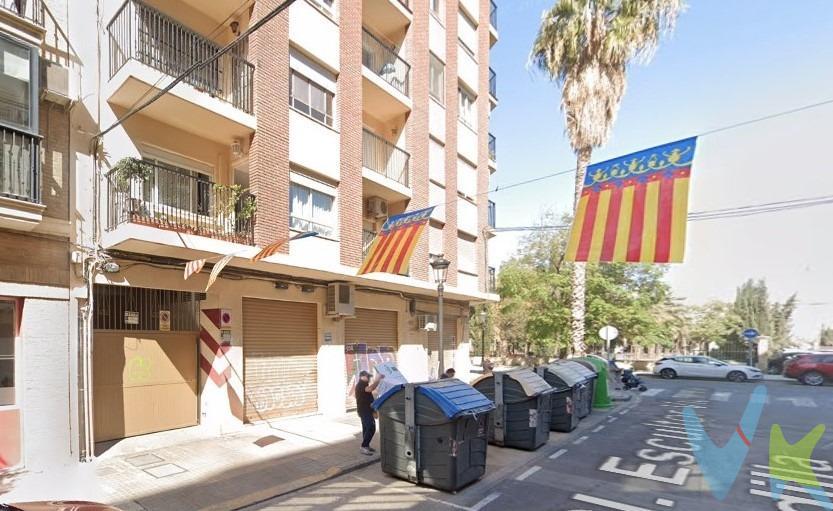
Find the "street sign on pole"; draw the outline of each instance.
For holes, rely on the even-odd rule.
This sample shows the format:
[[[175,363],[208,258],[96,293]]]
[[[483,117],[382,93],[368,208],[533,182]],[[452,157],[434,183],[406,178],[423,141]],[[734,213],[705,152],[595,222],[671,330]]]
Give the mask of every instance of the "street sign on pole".
[[[759,333],[756,329],[752,328],[748,328],[741,332],[748,345],[747,365],[751,366],[754,365],[753,354],[753,348],[755,340],[759,337]]]
[[[746,328],[742,333],[743,337],[747,339],[753,339],[758,337],[759,333],[756,329],[752,328]]]
[[[616,339],[619,333],[617,328],[610,325],[608,325],[601,328],[599,332],[599,336],[606,342],[606,354],[609,361],[611,357],[611,352],[610,345],[612,340]]]

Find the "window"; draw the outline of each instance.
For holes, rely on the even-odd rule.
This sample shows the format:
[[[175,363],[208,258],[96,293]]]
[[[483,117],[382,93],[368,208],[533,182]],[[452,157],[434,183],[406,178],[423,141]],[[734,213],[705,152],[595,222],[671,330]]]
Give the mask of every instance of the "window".
[[[460,120],[469,127],[474,128],[476,124],[476,115],[475,104],[476,98],[470,93],[461,87],[458,87],[459,111],[458,115]]]
[[[4,301],[0,300],[0,406],[5,405],[15,405],[15,332],[16,328],[15,313],[15,303],[11,301]]]
[[[335,197],[297,183],[291,183],[290,192],[290,228],[302,231],[313,231],[324,237],[335,237],[336,220],[334,207]]]
[[[333,126],[333,101],[334,95],[309,79],[293,70],[291,73],[290,86],[290,106],[296,110],[328,126]]]
[[[35,70],[37,70],[37,52],[31,47],[17,43],[0,36],[0,121],[19,128],[34,132],[37,128],[37,100],[33,100],[37,89]]]
[[[442,18],[442,6],[443,0],[430,0],[430,9],[431,13],[440,18]]]
[[[154,167],[151,177],[143,187],[143,194],[144,200],[184,211],[205,215],[209,214],[211,197],[211,185],[210,176],[199,172],[182,168],[154,159],[144,159]]]
[[[444,78],[444,64],[437,57],[430,53],[429,70],[429,92],[433,98],[442,104],[444,104],[443,93],[445,85]]]

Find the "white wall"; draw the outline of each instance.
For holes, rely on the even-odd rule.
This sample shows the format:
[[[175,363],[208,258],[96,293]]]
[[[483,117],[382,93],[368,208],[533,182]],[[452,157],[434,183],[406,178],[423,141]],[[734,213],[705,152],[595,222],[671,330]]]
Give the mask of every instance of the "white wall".
[[[439,103],[429,95],[429,133],[441,141],[445,141],[446,108]]]
[[[458,128],[458,153],[467,159],[472,162],[477,162],[478,150],[478,135],[474,130],[458,120],[457,126]]]
[[[429,15],[429,50],[435,54],[439,59],[445,62],[446,60],[446,32],[444,27],[435,16]]]
[[[457,259],[458,269],[472,274],[477,274],[478,270],[476,244],[475,242],[462,237],[458,237],[457,242]]]
[[[335,71],[339,69],[339,29],[336,23],[310,4],[304,1],[294,2],[289,11],[289,38],[291,43],[303,49],[306,53],[313,55],[331,70]]]
[[[457,187],[459,192],[461,192],[467,196],[473,198],[477,196],[477,172],[476,167],[473,166],[465,160],[458,158],[457,163]]]
[[[444,244],[443,229],[432,225],[429,225],[429,254],[444,254]],[[433,275],[433,273],[429,271],[429,275]]]
[[[472,56],[458,43],[458,75],[461,81],[467,85],[467,87],[473,91],[478,91],[479,87],[478,64]]]
[[[445,201],[446,203],[445,188],[429,181],[429,203],[436,206],[432,213],[431,218],[445,223],[446,214]]]
[[[435,140],[429,138],[429,178],[434,181],[441,184],[445,184],[445,147],[440,143]]]
[[[457,229],[478,237],[478,225],[477,206],[469,201],[465,199],[458,197],[457,202],[457,212],[458,216],[457,221]]]
[[[290,108],[289,113],[289,158],[291,162],[318,173],[336,181],[340,180],[340,140],[339,133],[328,127]]]

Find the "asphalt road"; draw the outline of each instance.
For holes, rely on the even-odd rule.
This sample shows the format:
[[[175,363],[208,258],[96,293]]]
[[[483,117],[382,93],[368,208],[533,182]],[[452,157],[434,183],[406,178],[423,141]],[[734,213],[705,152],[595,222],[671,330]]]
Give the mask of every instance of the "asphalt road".
[[[630,402],[618,405],[609,412],[594,411],[572,434],[552,433],[548,444],[533,453],[489,446],[487,473],[481,480],[454,495],[415,485],[383,475],[378,464],[247,509],[269,511],[358,510],[560,510],[566,511],[761,510],[806,511],[826,508],[801,487],[788,488],[776,502],[769,493],[768,469],[770,427],[779,423],[788,442],[797,442],[817,424],[833,425],[833,386],[811,388],[790,382],[734,383],[720,381],[647,379],[649,391]],[[750,451],[727,497],[720,502],[711,493],[696,462],[691,464],[690,447],[680,429],[680,413],[685,405],[694,404],[707,432],[717,445],[723,445],[734,432],[752,392],[759,384],[767,387],[766,403],[754,436],[747,432]],[[821,487],[833,501],[833,431],[827,431],[818,443],[812,456]]]

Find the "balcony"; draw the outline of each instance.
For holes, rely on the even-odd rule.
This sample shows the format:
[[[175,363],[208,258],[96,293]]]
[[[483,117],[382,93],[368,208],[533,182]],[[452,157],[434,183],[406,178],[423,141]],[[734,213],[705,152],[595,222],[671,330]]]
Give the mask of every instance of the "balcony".
[[[0,127],[0,227],[5,227],[22,230],[32,230],[42,219],[42,213],[45,208],[41,203],[41,174],[40,151],[41,137],[8,127]]]
[[[367,256],[370,246],[375,238],[377,233],[367,230],[362,230],[362,237],[363,257]]]
[[[179,233],[199,236],[241,244],[252,245],[256,200],[254,196],[229,186],[218,185],[210,181],[206,175],[171,166],[143,162],[144,175],[130,175],[121,170],[113,170],[106,176],[108,201],[107,230],[111,232],[123,224],[132,223]]]
[[[490,162],[496,162],[496,138],[493,134],[489,133],[488,138],[488,150]]]
[[[497,105],[498,101],[496,92],[497,90],[497,80],[495,71],[490,67],[489,70],[489,93],[490,97],[491,109],[494,109]]]
[[[385,44],[376,36],[364,28],[362,44],[363,82],[363,96],[364,108],[379,120],[386,122],[407,113],[411,108],[411,102],[409,97],[410,65],[398,55],[395,49]]]
[[[160,11],[138,0],[126,0],[107,26],[109,41],[109,71],[110,81],[105,92],[110,103],[128,109],[147,96],[147,91],[168,78],[178,76],[193,65],[203,61],[219,51],[220,46]],[[235,138],[242,138],[252,133],[256,125],[254,117],[254,65],[244,58],[248,42],[242,39],[237,47],[211,63],[189,74],[183,81],[145,110],[143,114],[179,128],[219,142],[229,142]]]
[[[363,22],[366,26],[371,27],[374,32],[386,39],[397,41],[397,38],[401,37],[413,20],[412,5],[413,0],[362,0],[362,14]]]
[[[372,195],[379,196],[391,201],[403,200],[411,197],[409,181],[409,153],[365,128],[363,134],[362,152],[363,158],[363,177],[370,182],[365,185],[366,192]]]
[[[488,203],[488,226],[493,229],[496,228],[496,203],[490,200]]]
[[[497,42],[498,38],[497,8],[497,6],[494,0],[490,0],[490,46],[492,46]]]
[[[0,0],[0,13],[13,15],[16,18],[21,19],[34,24],[40,27],[44,27],[44,12],[42,0]]]
[[[488,273],[487,292],[492,293],[496,292],[497,287],[496,286],[496,269],[490,266],[488,269]]]

